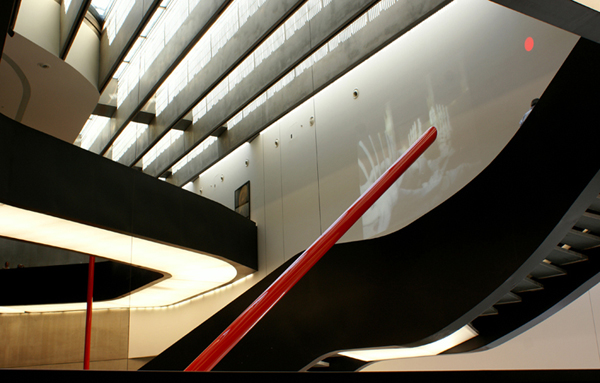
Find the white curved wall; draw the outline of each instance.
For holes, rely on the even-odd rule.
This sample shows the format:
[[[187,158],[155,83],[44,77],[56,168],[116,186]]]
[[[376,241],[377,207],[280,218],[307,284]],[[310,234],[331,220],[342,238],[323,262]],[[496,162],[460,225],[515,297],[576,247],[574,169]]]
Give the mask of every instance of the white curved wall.
[[[57,56],[59,55],[60,29],[60,4],[54,0],[21,0],[19,11],[15,27],[15,31],[46,50],[51,53]]]
[[[576,36],[486,1],[457,0],[452,3],[270,126],[252,142],[241,147],[202,174],[192,188],[203,195],[234,209],[234,191],[249,180],[251,185],[251,219],[258,224],[259,246],[259,271],[252,279],[209,296],[194,300],[179,307],[149,312],[137,310],[131,312],[130,358],[157,354],[196,326],[283,262],[309,246],[364,190],[386,168],[431,124],[440,130],[437,141],[417,163],[342,240],[348,241],[380,236],[400,229],[441,203],[463,187],[493,160],[519,128],[519,120],[528,109],[531,99],[540,96],[576,42]],[[529,53],[523,44],[529,36],[535,39],[535,47]],[[356,87],[360,91],[357,99],[351,95]]]
[[[97,89],[98,87],[100,52],[100,38],[94,28],[84,21],[81,25],[65,60],[66,62],[78,71]]]

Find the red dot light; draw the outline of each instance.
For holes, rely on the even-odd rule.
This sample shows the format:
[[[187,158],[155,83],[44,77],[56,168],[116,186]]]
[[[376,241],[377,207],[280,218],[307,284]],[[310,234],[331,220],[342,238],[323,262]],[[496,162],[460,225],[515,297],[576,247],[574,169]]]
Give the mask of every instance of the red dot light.
[[[526,51],[528,51],[528,52],[532,50],[534,46],[534,41],[532,37],[528,37],[525,41],[524,46]]]

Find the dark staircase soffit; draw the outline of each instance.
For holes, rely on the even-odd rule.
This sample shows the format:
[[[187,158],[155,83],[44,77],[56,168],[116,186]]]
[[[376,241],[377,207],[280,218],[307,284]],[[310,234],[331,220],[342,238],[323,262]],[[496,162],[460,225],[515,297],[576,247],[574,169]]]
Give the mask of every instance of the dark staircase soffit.
[[[529,278],[525,278],[519,282],[511,291],[515,293],[521,293],[542,290],[544,286],[540,283]]]
[[[549,263],[542,262],[535,267],[535,269],[531,272],[531,276],[536,279],[542,279],[560,276],[567,274],[565,270],[558,267]]]
[[[509,304],[514,303],[518,303],[522,301],[521,297],[514,293],[510,292],[509,292],[499,300],[496,304],[496,305]]]
[[[600,215],[592,212],[587,212],[583,214],[575,225],[576,227],[589,230],[591,233],[596,235],[600,234]]]
[[[592,203],[589,208],[589,210],[598,213],[600,213],[600,196],[598,196]]]
[[[565,297],[564,291],[556,291],[556,284],[549,280],[551,289],[548,293],[542,288],[536,288],[536,284],[542,286],[528,277],[520,283],[523,292],[532,291],[539,292],[526,296],[526,302],[533,307],[511,307],[505,317],[499,317],[494,320],[496,324],[505,320],[504,326],[510,326],[511,316],[516,316],[525,324],[525,318],[531,319],[535,313],[540,314],[547,309],[549,304]],[[586,268],[586,266],[577,263],[590,259],[581,253],[579,253],[556,246],[549,255],[529,273],[531,278],[542,279],[557,277],[569,277],[565,269],[552,264],[553,260],[556,264],[565,265],[577,264],[569,269]],[[489,323],[484,322],[481,326],[481,320],[476,320],[470,324],[479,331],[480,335],[479,339],[471,340],[465,344],[457,346],[450,352],[468,351],[470,347],[475,349],[487,344],[481,339],[487,339],[490,343],[493,338],[489,330]],[[589,283],[588,279],[596,271],[600,271],[597,267],[587,267],[585,276],[582,280],[579,272],[569,280],[557,282],[562,285],[569,283],[573,286]],[[509,293],[496,302],[494,306],[502,305],[508,303],[517,303],[523,300],[515,294]],[[500,314],[495,307],[490,307],[479,316],[483,317],[492,314]],[[512,317],[512,330],[518,329],[517,321]],[[575,224],[581,227],[581,217]],[[584,212],[582,216],[589,216],[590,212]],[[501,334],[495,327],[496,335]],[[523,311],[524,315],[518,315],[519,311]],[[566,238],[560,242],[569,242]],[[571,229],[566,236],[570,236]],[[519,286],[512,290],[517,291]],[[532,289],[527,289],[528,284]],[[594,279],[600,279],[597,275]],[[591,200],[596,201],[597,197]]]
[[[564,276],[545,280],[543,290],[535,292],[524,294],[522,303],[498,306],[499,314],[494,317],[478,317],[470,324],[479,331],[479,336],[446,352],[447,353],[455,353],[486,350],[499,345],[539,323],[577,298],[600,281],[600,248],[584,251],[589,257],[589,261],[575,263],[564,266],[568,274]]]
[[[525,296],[527,305],[518,305],[512,306],[492,320],[486,319],[477,319],[471,323],[479,332],[480,336],[454,348],[446,353],[452,353],[486,349],[496,346],[531,327],[548,317],[575,299],[587,289],[600,281],[600,260],[596,259],[592,262],[582,262],[589,260],[588,254],[600,253],[600,239],[597,235],[598,209],[600,181],[600,171],[589,184],[585,193],[589,195],[588,199],[581,198],[580,207],[582,211],[573,228],[568,228],[564,236],[560,241],[561,246],[555,246],[546,257],[544,261],[532,270],[530,276],[539,279],[544,279],[544,288],[536,290],[532,284],[532,289],[537,292]],[[593,51],[599,48],[586,41],[581,39]],[[524,286],[528,283],[534,282],[540,284],[526,277],[527,281],[521,281],[520,285]],[[572,212],[567,220],[573,222]],[[561,276],[559,279],[549,277]]]

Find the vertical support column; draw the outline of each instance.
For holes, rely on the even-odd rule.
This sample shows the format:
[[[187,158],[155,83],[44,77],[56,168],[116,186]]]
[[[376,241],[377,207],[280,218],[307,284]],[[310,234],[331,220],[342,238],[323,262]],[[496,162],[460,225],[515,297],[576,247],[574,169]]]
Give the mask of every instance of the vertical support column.
[[[95,257],[93,256],[89,256],[88,276],[87,297],[86,320],[85,342],[84,351],[84,370],[89,370],[90,358],[91,329],[92,313],[93,290]]]

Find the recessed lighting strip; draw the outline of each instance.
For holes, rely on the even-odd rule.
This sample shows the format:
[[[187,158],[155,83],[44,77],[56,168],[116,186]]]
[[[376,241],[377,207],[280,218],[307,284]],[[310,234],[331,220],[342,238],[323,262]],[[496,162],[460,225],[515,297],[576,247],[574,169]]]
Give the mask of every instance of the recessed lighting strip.
[[[348,351],[339,353],[340,355],[368,362],[378,361],[391,359],[406,358],[437,355],[468,340],[473,338],[479,334],[471,325],[467,325],[446,337],[437,341],[424,345],[416,347],[395,347],[375,349],[369,349]]]
[[[237,274],[235,267],[228,263],[209,255],[179,248],[59,218],[6,205],[0,203],[0,235],[21,240],[75,251],[162,272],[168,276],[155,284],[137,291],[125,297],[113,300],[94,303],[94,309],[155,307],[171,305],[233,281]],[[12,306],[0,308],[0,313],[47,312],[85,310],[85,302],[80,303]]]

